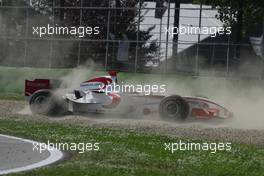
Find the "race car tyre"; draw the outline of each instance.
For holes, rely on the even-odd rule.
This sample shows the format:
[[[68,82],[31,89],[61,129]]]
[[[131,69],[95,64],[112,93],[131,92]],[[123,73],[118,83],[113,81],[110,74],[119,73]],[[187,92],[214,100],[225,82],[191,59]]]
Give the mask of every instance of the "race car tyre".
[[[33,94],[29,102],[31,111],[35,114],[48,115],[54,116],[55,115],[60,115],[64,113],[66,111],[64,107],[64,104],[52,95],[52,93],[48,91],[42,91],[38,92],[35,92],[37,93]]]
[[[190,108],[188,103],[181,97],[177,95],[173,95],[173,96],[166,97],[160,102],[159,107],[159,113],[161,117],[165,119],[176,120],[184,120],[188,117]]]

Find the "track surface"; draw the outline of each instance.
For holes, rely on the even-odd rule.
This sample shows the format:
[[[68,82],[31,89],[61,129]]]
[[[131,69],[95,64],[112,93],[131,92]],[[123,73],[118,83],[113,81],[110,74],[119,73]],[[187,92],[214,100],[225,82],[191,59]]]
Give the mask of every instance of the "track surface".
[[[7,138],[9,137],[0,136],[0,163],[0,171],[5,170],[21,167],[22,167],[35,163],[39,162],[49,157],[50,155],[49,151],[44,151],[44,152],[40,154],[39,152],[35,151],[33,151],[33,146],[31,143],[25,142],[19,140],[13,139]]]
[[[68,124],[73,124],[82,125],[92,127],[104,127],[118,129],[125,129],[147,133],[151,133],[158,134],[175,136],[180,137],[186,137],[196,139],[207,139],[212,140],[216,139],[222,141],[235,142],[251,144],[255,144],[259,145],[264,146],[264,124],[263,128],[253,129],[248,129],[244,127],[241,129],[238,127],[234,126],[234,122],[230,121],[208,122],[191,122],[183,123],[169,122],[163,121],[157,117],[146,116],[146,117],[135,119],[131,119],[119,117],[109,117],[109,115],[99,115],[90,114],[86,116],[73,115],[69,115],[62,117],[58,117],[54,118],[43,116],[36,115],[32,115],[26,102],[20,101],[8,101],[0,100],[0,118],[14,118],[27,119],[39,121],[50,122],[58,122]]]
[[[34,144],[38,144],[36,142],[15,137],[3,135],[0,134],[0,175],[5,174],[13,173],[23,171],[29,170],[45,166],[53,163],[61,159],[63,155],[60,151],[56,150],[43,150],[42,152],[36,151],[38,150],[33,150],[34,146]]]

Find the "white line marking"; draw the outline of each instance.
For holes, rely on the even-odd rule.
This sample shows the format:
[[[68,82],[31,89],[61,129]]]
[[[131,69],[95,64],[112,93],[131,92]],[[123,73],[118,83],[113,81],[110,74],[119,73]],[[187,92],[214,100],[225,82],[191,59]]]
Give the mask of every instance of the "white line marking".
[[[58,161],[63,158],[63,153],[55,148],[54,148],[50,146],[48,147],[46,147],[48,152],[50,153],[50,156],[47,158],[39,162],[25,166],[11,169],[5,170],[0,170],[0,175],[8,174],[17,172],[26,171],[38,168],[49,165]],[[7,135],[4,135],[0,134],[0,137],[5,137],[11,139],[22,141],[28,143],[34,143],[41,144],[38,142],[26,139],[24,139]]]

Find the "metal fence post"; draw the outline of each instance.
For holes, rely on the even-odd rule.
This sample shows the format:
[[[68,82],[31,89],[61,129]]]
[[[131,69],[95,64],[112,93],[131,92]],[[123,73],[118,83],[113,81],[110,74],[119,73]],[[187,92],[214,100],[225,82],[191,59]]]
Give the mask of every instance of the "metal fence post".
[[[229,67],[230,53],[230,34],[228,37],[228,43],[227,54],[227,58],[226,63],[227,61],[226,66],[226,76],[228,76],[229,72]]]
[[[200,37],[200,31],[198,35],[198,40],[196,53],[195,66],[195,75],[198,75],[199,73],[199,51],[200,43],[200,39],[201,35]],[[200,7],[199,22],[199,29],[201,29],[201,25],[202,11],[202,0],[200,3]]]
[[[159,57],[158,58],[160,62],[161,59],[161,47],[162,33],[162,29],[163,17],[161,17],[160,22],[160,26],[159,39]]]
[[[52,66],[53,49],[54,39],[54,35],[53,33],[52,38],[50,45],[50,51],[49,64],[49,68],[53,67]],[[55,26],[55,14],[54,9],[55,5],[55,1],[53,1],[52,8],[53,23],[53,26]]]
[[[110,17],[111,13],[110,8],[111,8],[111,4],[110,0],[108,2],[108,15],[107,26],[106,43],[107,41],[106,46],[105,61],[105,70],[107,70],[108,55],[109,45],[109,40],[110,26],[110,21],[111,17],[110,19],[111,15]]]
[[[141,16],[140,17],[141,9],[141,0],[139,0],[138,15],[137,29],[137,33],[136,46],[135,62],[134,72],[136,73],[137,71],[138,57],[138,51],[139,47],[138,49],[139,39],[140,24],[140,20]]]
[[[164,72],[166,75],[167,71],[167,67],[168,53],[168,46],[169,34],[168,30],[169,32],[170,28],[169,30],[170,26],[170,0],[168,0],[168,13],[167,22],[167,26],[166,41],[166,45],[165,60],[165,67]]]
[[[29,21],[27,20],[29,20],[28,16],[29,18],[29,10],[27,7],[26,12],[26,24],[25,28],[26,26],[26,31],[24,32],[26,32],[24,41],[25,43],[24,57],[23,60],[23,67],[26,67],[27,54],[28,42],[28,30],[29,26],[27,25],[29,25]]]
[[[173,34],[174,32],[173,39],[172,53],[172,57],[174,64],[174,69],[177,69],[177,65],[178,49],[179,33],[180,32],[176,32],[179,27],[180,13],[180,0],[175,0],[174,15],[174,22],[173,27],[174,25]]]
[[[229,74],[229,67],[230,53],[230,45],[231,37],[229,34],[228,38],[228,42],[227,55],[227,59],[226,63],[227,61],[226,66],[226,76],[230,75]],[[231,9],[229,9],[230,11],[229,12],[230,16],[232,16]]]
[[[80,57],[81,53],[81,42],[79,37],[78,48],[78,55],[77,68],[80,64],[80,59],[81,55]],[[83,9],[82,11],[83,7],[82,9],[83,5],[83,0],[79,1],[81,2],[80,5],[80,27],[82,24],[82,19],[83,13],[82,15]]]

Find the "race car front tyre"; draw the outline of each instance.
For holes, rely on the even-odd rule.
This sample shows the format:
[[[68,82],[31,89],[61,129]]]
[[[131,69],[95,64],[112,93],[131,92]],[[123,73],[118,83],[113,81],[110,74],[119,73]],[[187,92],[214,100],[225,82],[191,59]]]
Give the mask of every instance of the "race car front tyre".
[[[54,115],[60,115],[64,113],[65,113],[65,111],[64,104],[52,95],[52,93],[48,91],[41,91],[32,95],[32,96],[29,102],[30,106],[30,108],[33,114],[49,115],[53,116]]]
[[[172,96],[166,97],[160,102],[159,107],[159,113],[162,118],[170,120],[184,120],[188,117],[190,108],[188,103],[180,96],[176,95],[174,95]]]

